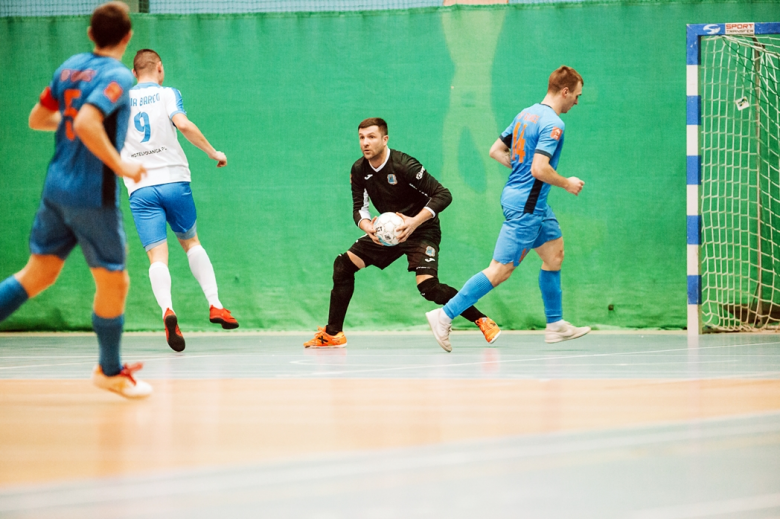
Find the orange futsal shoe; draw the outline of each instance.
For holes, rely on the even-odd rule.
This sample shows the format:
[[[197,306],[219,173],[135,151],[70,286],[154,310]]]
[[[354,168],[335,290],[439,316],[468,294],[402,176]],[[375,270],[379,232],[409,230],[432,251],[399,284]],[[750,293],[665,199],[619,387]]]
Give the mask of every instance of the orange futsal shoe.
[[[326,332],[324,327],[320,327],[314,337],[314,338],[309,341],[304,343],[305,348],[325,349],[332,348],[344,348],[347,344],[347,340],[342,330],[335,335],[331,335]]]
[[[497,339],[500,335],[501,331],[498,326],[493,320],[488,317],[479,318],[475,323],[479,328],[483,334],[486,340],[489,344],[493,344]]]
[[[213,323],[221,324],[223,329],[235,329],[239,327],[239,324],[235,318],[231,315],[230,311],[224,308],[220,309],[210,305],[210,322]]]
[[[105,375],[99,365],[94,368],[92,378],[93,384],[99,388],[114,392],[127,398],[144,398],[149,396],[152,392],[152,387],[146,382],[142,380],[134,378],[133,374],[144,366],[141,362],[131,365],[124,364],[119,374],[110,377]]]
[[[171,309],[166,309],[164,316],[164,321],[166,336],[166,340],[168,344],[174,351],[179,352],[183,351],[185,348],[185,341],[181,332],[178,326],[177,316],[175,314]]]

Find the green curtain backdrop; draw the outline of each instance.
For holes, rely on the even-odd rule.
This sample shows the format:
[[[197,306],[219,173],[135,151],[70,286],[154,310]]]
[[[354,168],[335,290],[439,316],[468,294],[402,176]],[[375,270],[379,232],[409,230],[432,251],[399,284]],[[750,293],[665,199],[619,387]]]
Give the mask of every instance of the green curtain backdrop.
[[[356,125],[365,117],[380,116],[389,122],[390,145],[419,159],[453,194],[454,202],[442,215],[441,280],[458,288],[472,275],[488,265],[502,220],[499,196],[509,171],[488,158],[487,150],[520,109],[543,99],[548,74],[562,63],[575,67],[586,79],[581,103],[566,115],[566,144],[559,166],[560,174],[580,177],[587,183],[579,198],[554,188],[549,198],[564,231],[566,249],[563,276],[565,318],[599,328],[683,328],[686,315],[685,210],[685,23],[778,20],[778,3],[687,3],[464,7],[401,11],[236,15],[136,15],[126,65],[138,48],[154,48],[164,58],[167,85],[180,88],[188,114],[217,148],[228,154],[229,167],[218,170],[201,152],[182,139],[192,170],[199,234],[215,268],[222,301],[248,330],[314,330],[326,323],[333,259],[362,234],[352,222],[348,171],[359,154]],[[84,17],[0,19],[0,66],[5,84],[0,99],[0,159],[4,209],[0,214],[0,279],[22,268],[29,253],[27,240],[53,147],[53,135],[27,129],[27,114],[56,67],[71,54],[90,50]],[[402,330],[426,328],[423,313],[434,306],[420,297],[402,259],[384,271],[372,268],[359,273],[345,329]],[[1,330],[89,330],[94,284],[79,249],[75,250],[56,284],[0,325]],[[511,279],[480,302],[480,308],[507,329],[534,329],[545,325],[537,279],[540,261],[530,255]],[[147,278],[148,261],[136,234],[124,191],[122,203],[129,246],[128,266],[132,281],[126,316],[126,330],[160,330],[160,315]],[[169,235],[174,304],[183,330],[210,330],[207,304],[173,235]],[[461,318],[455,327],[472,327]]]

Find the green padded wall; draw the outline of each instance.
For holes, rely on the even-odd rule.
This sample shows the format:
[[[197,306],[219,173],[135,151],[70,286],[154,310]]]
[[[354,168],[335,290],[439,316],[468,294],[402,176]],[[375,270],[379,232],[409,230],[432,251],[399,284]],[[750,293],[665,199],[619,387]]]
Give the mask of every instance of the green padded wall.
[[[125,64],[130,64],[135,48],[152,47],[164,57],[167,84],[181,89],[188,114],[217,148],[227,153],[230,166],[219,170],[196,147],[183,143],[191,164],[200,238],[215,266],[222,301],[248,330],[314,330],[326,322],[333,259],[361,235],[352,220],[348,170],[359,155],[356,126],[364,117],[383,116],[390,124],[390,145],[416,157],[453,193],[454,202],[442,215],[441,280],[458,288],[473,274],[488,265],[502,219],[499,196],[509,171],[488,158],[487,150],[520,109],[543,99],[548,74],[561,63],[575,67],[586,79],[581,103],[565,116],[568,137],[558,171],[585,179],[585,189],[578,198],[555,188],[549,200],[563,227],[566,249],[563,277],[565,318],[600,328],[685,327],[685,24],[733,21],[772,21],[777,18],[778,3],[683,3],[660,4],[524,6],[431,9],[335,14],[203,15],[137,15]],[[0,19],[0,64],[5,84],[0,99],[0,161],[4,169],[0,182],[7,203],[0,216],[0,278],[22,268],[28,255],[27,239],[53,146],[53,135],[29,131],[26,116],[56,67],[71,54],[89,50],[85,17]],[[384,271],[371,268],[357,275],[356,291],[346,322],[346,331],[425,329],[424,312],[434,306],[420,297],[403,259]],[[94,286],[80,251],[73,252],[57,284],[0,325],[3,330],[88,330]],[[537,282],[539,259],[530,256],[509,281],[487,296],[478,306],[507,329],[542,328],[544,316]],[[147,277],[148,261],[133,227],[125,194],[122,202],[129,244],[129,269],[132,281],[125,322],[127,330],[160,330],[160,316]],[[183,330],[209,330],[206,302],[177,243],[170,241],[174,304]],[[472,326],[460,318],[455,327]]]

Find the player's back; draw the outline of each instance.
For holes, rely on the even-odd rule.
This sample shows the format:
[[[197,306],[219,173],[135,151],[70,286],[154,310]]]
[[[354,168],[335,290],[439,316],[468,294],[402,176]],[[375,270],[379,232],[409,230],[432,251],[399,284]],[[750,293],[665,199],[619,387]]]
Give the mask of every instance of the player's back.
[[[147,176],[137,184],[126,178],[125,183],[130,193],[142,187],[175,182],[189,182],[191,177],[186,156],[178,140],[178,133],[172,119],[177,113],[186,114],[180,93],[176,88],[164,87],[154,82],[145,82],[134,86],[130,92],[131,112],[127,139],[122,155],[124,159],[143,163],[147,170]]]
[[[500,137],[510,149],[512,170],[502,194],[501,202],[503,206],[527,213],[543,213],[546,206],[547,195],[551,186],[535,178],[530,171],[535,154],[540,153],[549,157],[551,166],[556,169],[563,146],[565,125],[555,111],[547,105],[537,103],[519,113]]]
[[[112,58],[91,53],[82,53],[69,58],[58,68],[50,85],[41,98],[41,103],[48,108],[60,110],[62,120],[55,134],[55,155],[50,163],[44,189],[43,196],[64,205],[87,207],[118,205],[118,187],[115,174],[87,149],[75,133],[73,125],[79,111],[86,103],[96,107],[104,116],[103,125],[110,140],[117,150],[121,150],[125,139],[129,109],[128,91],[133,83],[132,73],[120,62]]]

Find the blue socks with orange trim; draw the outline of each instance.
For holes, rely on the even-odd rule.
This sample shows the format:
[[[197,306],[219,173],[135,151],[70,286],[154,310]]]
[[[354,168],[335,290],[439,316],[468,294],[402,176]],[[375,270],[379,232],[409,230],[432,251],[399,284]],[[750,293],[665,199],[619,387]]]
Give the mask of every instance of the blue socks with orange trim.
[[[28,294],[16,278],[12,275],[4,280],[0,285],[0,322],[4,320],[12,314],[25,302],[29,299]]]
[[[539,284],[544,304],[547,324],[562,320],[562,295],[560,271],[550,271],[540,270],[539,279]]]
[[[453,319],[472,306],[494,288],[491,283],[483,272],[479,272],[473,276],[465,283],[463,287],[444,307],[444,311],[447,316]]]
[[[99,346],[99,363],[105,376],[114,376],[119,374],[121,370],[120,351],[120,347],[124,321],[123,315],[113,318],[102,318],[98,316],[93,312],[92,317],[93,328],[97,335]]]

